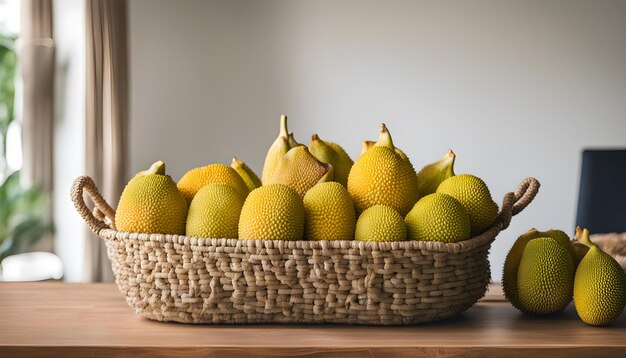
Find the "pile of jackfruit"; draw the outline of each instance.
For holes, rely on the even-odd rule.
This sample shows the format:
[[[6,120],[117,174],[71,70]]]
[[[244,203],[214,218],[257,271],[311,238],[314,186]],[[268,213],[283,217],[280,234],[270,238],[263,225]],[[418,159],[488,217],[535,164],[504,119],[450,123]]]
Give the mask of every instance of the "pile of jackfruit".
[[[418,240],[451,243],[466,240],[486,230],[496,219],[499,210],[483,180],[471,174],[454,175],[455,155],[451,150],[442,158],[417,172],[404,152],[395,146],[389,131],[382,123],[378,141],[363,141],[361,156],[354,162],[340,145],[320,139],[315,133],[308,147],[297,142],[287,127],[287,116],[281,116],[279,136],[269,148],[260,178],[243,162],[234,157],[231,165],[213,164],[189,170],[176,184],[165,172],[165,163],[158,161],[151,168],[137,174],[126,186],[119,201],[114,224],[119,231],[176,234],[202,238],[234,238],[252,240],[327,240],[392,241]]]
[[[512,247],[506,258],[504,267],[502,285],[505,296],[512,305],[524,313],[532,315],[551,315],[563,311],[573,299],[576,311],[581,319],[589,325],[598,326],[609,324],[620,316],[626,304],[626,277],[622,268],[617,261],[590,240],[589,230],[578,227],[573,241],[562,230],[551,230],[544,232],[532,229],[520,236]]]

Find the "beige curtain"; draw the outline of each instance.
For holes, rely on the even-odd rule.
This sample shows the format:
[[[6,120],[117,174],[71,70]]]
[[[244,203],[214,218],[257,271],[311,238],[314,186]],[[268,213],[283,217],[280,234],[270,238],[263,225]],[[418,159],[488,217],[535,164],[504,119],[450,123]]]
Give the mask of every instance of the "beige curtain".
[[[19,52],[23,83],[22,143],[23,157],[22,179],[26,186],[39,185],[43,188],[47,195],[49,206],[48,212],[51,213],[51,199],[53,187],[53,117],[54,63],[54,43],[52,37],[52,0],[21,0],[21,31],[19,43]],[[41,239],[33,249],[48,251],[52,250],[52,237],[48,236]]]
[[[86,171],[95,181],[105,198],[113,207],[117,207],[117,201],[126,182],[127,141],[128,121],[128,72],[126,0],[87,0],[86,13],[86,129]],[[92,281],[111,281],[113,278],[110,264],[106,255],[106,249],[102,241],[90,233],[86,246],[87,252],[86,269]]]

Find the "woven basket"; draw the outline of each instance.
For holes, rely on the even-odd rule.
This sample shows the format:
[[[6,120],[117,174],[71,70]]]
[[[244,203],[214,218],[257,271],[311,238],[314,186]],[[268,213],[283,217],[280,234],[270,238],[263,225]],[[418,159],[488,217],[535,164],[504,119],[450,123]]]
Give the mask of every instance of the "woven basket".
[[[175,235],[118,232],[113,227],[115,211],[104,201],[91,178],[84,176],[75,180],[71,194],[76,208],[93,232],[105,241],[118,288],[124,295],[129,306],[144,317],[152,320],[199,324],[296,323],[327,323],[385,325],[403,325],[430,322],[458,315],[476,303],[484,294],[490,279],[488,251],[497,234],[508,226],[512,217],[525,208],[538,192],[539,184],[535,178],[525,179],[514,193],[506,194],[496,222],[480,235],[458,243],[422,242],[415,241],[395,242],[243,240],[197,238]],[[95,204],[93,213],[85,203],[82,191],[86,192]]]

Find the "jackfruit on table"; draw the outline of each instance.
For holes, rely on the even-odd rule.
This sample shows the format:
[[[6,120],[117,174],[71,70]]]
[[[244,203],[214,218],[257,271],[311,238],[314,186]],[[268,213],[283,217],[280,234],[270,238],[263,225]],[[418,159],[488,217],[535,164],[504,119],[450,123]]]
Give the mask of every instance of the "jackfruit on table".
[[[626,304],[626,277],[624,271],[614,258],[604,252],[589,239],[589,232],[586,228],[581,231],[578,229],[576,241],[588,246],[589,250],[581,260],[576,270],[574,285],[574,305],[579,316],[586,324],[597,326],[606,325],[618,318]]]

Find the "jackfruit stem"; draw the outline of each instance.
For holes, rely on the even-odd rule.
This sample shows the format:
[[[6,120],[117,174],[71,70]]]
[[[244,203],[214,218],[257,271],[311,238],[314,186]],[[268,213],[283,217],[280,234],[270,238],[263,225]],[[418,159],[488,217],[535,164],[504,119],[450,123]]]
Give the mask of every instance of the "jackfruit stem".
[[[578,240],[580,240],[582,233],[582,228],[579,226],[577,226],[575,230],[575,233],[573,241],[576,242],[581,242]]]
[[[283,114],[280,118],[280,129],[279,136],[284,138],[288,138],[289,134],[287,124],[287,115]]]
[[[452,149],[449,149],[449,150],[446,155],[446,157],[450,159],[453,165],[456,157],[456,156]]]
[[[294,136],[293,133],[289,133],[287,137],[287,141],[288,147],[289,149],[302,145],[296,141]]]
[[[449,151],[448,149],[448,157],[450,157],[450,170],[449,174],[452,176],[454,176],[454,162],[456,159],[456,153],[455,155],[451,148]]]
[[[580,227],[577,227],[576,232],[576,241],[585,245],[591,248],[596,247],[596,244],[595,244],[591,241],[589,237],[590,233],[588,229],[586,228],[581,229]]]
[[[450,148],[446,155],[442,158],[441,162],[442,166],[448,169],[447,172],[448,175],[453,176],[455,175],[454,170],[455,157],[456,157],[454,152]]]
[[[318,135],[319,134],[313,134],[311,138],[311,141],[319,141],[320,139]]]
[[[143,172],[144,175],[155,174],[161,175],[165,175],[165,163],[162,161],[158,161],[154,163],[153,163],[149,169]]]
[[[388,147],[395,150],[395,146],[394,145],[390,134],[385,124],[383,122],[381,125],[381,130],[378,141],[377,141],[375,145],[378,146],[383,146]]]
[[[235,166],[239,167],[244,163],[240,160],[235,156],[233,156],[231,166]]]

